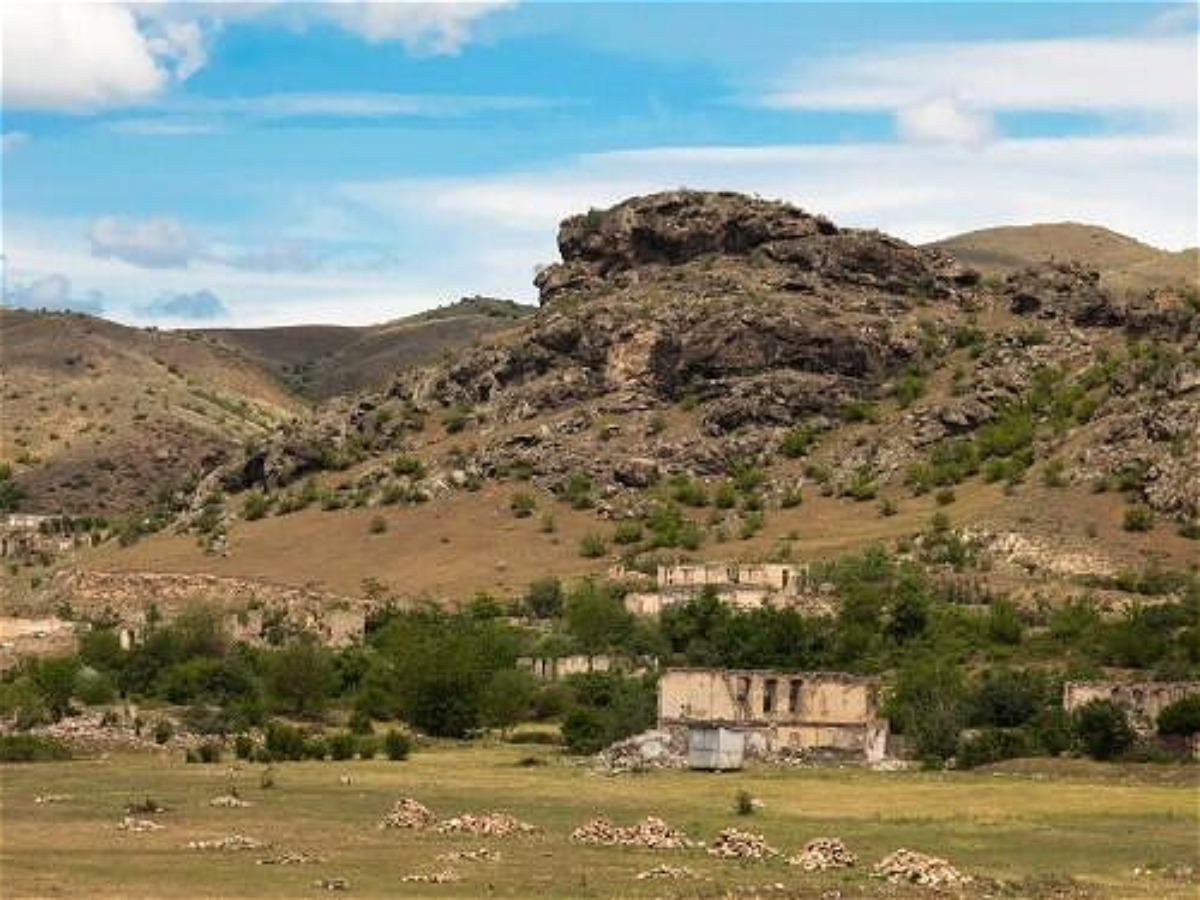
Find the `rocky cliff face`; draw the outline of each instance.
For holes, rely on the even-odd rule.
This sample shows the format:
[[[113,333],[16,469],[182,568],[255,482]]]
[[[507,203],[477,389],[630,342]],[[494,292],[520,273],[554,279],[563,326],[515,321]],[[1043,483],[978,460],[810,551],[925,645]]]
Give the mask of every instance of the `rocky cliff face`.
[[[242,460],[213,474],[205,486],[276,488],[330,465],[363,465],[366,485],[380,484],[369,460],[402,450],[430,456],[434,485],[451,486],[521,471],[545,486],[562,490],[571,475],[584,475],[610,498],[612,508],[664,475],[721,476],[750,465],[768,469],[766,491],[787,487],[772,475],[781,436],[800,423],[829,438],[829,488],[840,491],[850,480],[903,481],[909,468],[938,449],[1028,405],[1033,431],[1030,454],[1074,454],[1070,477],[1084,483],[1114,466],[1138,469],[1142,499],[1176,516],[1195,516],[1200,503],[1196,450],[1200,419],[1197,313],[1193,301],[1177,291],[1118,301],[1087,271],[1071,265],[1045,265],[987,283],[946,255],[875,232],[844,229],[787,204],[730,194],[679,191],[644,197],[566,220],[558,233],[562,261],[538,274],[542,309],[512,333],[463,353],[454,361],[399,375],[387,390],[330,407],[310,422],[259,446]],[[1065,418],[1044,405],[1046,384],[1088,407]]]

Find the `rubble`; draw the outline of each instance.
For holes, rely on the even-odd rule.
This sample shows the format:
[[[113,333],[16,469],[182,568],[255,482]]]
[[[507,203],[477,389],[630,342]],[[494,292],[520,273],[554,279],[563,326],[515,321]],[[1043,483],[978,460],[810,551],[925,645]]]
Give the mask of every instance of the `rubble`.
[[[253,805],[249,802],[242,799],[235,794],[227,794],[218,796],[209,801],[209,806],[220,808],[247,808]]]
[[[777,855],[778,851],[769,845],[762,835],[733,828],[725,828],[719,834],[717,840],[706,849],[711,856],[730,859],[765,859]]]
[[[396,801],[391,810],[380,823],[378,827],[382,829],[392,828],[401,829],[424,829],[436,825],[437,819],[433,812],[414,798],[403,798]]]
[[[165,826],[151,820],[134,818],[130,816],[125,816],[116,826],[118,830],[133,832],[137,833],[157,831],[162,830]]]
[[[71,795],[63,794],[46,794],[44,795],[39,795],[34,798],[34,803],[39,805],[46,804],[54,804],[66,802],[72,799]]]
[[[857,857],[847,849],[839,838],[815,838],[807,843],[801,852],[789,858],[788,865],[798,866],[806,871],[823,871],[836,868],[853,867],[857,862]]]
[[[430,873],[415,873],[404,876],[401,881],[407,883],[448,884],[461,881],[461,875],[450,869],[447,869]]]
[[[337,877],[326,878],[318,879],[313,883],[314,887],[330,891],[346,891],[349,887],[349,883],[346,879]]]
[[[596,767],[611,774],[652,769],[687,768],[686,747],[681,745],[679,738],[668,731],[653,729],[615,743],[598,754],[594,759]]]
[[[693,845],[686,834],[670,827],[662,818],[649,816],[640,824],[629,826],[615,826],[606,818],[593,819],[573,831],[570,838],[574,843],[602,846],[640,847],[650,849],[684,849]]]
[[[874,868],[873,876],[885,879],[894,884],[907,883],[930,887],[951,887],[964,885],[970,883],[972,879],[956,870],[947,860],[917,852],[901,848],[883,859]]]
[[[498,862],[502,858],[500,853],[487,847],[482,847],[477,849],[453,851],[441,854],[436,858],[440,862],[446,863],[461,862]]]
[[[437,831],[444,834],[459,833],[493,837],[505,837],[517,834],[528,834],[537,831],[537,827],[502,812],[491,812],[478,814],[467,813],[444,820],[437,825]]]
[[[251,850],[258,850],[268,848],[269,844],[250,837],[238,834],[233,834],[222,838],[190,841],[186,846],[189,850],[208,851],[233,852]]]
[[[260,858],[255,862],[259,865],[305,865],[325,862],[325,858],[302,851],[289,851],[272,857]]]
[[[665,863],[661,863],[648,870],[641,872],[636,876],[637,880],[665,879],[673,880],[698,879],[702,877],[692,869],[684,866],[675,866]]]

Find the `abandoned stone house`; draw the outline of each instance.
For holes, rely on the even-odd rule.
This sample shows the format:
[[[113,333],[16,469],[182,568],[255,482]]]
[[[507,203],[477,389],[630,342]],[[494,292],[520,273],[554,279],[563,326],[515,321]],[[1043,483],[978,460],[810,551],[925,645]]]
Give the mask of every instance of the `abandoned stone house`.
[[[1155,733],[1158,716],[1167,706],[1192,694],[1200,694],[1200,682],[1138,682],[1091,681],[1087,682],[1065,682],[1063,690],[1063,708],[1068,714],[1090,702],[1097,700],[1108,700],[1125,710],[1131,724],[1138,733],[1144,736]]]
[[[26,561],[38,555],[53,557],[73,549],[80,538],[71,529],[70,520],[63,517],[27,514],[9,514],[0,521],[0,559],[15,561]]]
[[[721,728],[743,732],[748,751],[764,753],[794,751],[874,762],[886,756],[889,728],[887,720],[879,716],[879,685],[875,679],[840,673],[686,668],[666,670],[660,677],[658,691],[659,727],[685,738],[688,731]]]
[[[707,589],[714,591],[721,602],[743,609],[752,609],[774,604],[789,606],[814,606],[808,612],[829,612],[820,603],[814,605],[814,597],[818,591],[806,566],[782,564],[741,564],[701,563],[658,567],[655,590],[631,592],[625,596],[625,608],[632,614],[643,616],[656,616],[666,609],[695,597]]]
[[[656,660],[648,659],[632,659],[627,657],[602,654],[572,654],[558,657],[520,657],[517,661],[517,666],[530,672],[535,678],[548,681],[558,681],[574,675],[591,673],[618,672],[628,675],[639,675],[656,666]]]

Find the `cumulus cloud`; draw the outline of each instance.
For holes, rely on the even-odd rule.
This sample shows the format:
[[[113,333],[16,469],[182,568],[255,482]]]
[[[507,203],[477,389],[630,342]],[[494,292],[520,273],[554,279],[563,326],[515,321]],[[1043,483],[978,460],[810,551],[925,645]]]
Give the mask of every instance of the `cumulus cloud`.
[[[215,294],[208,290],[199,290],[191,293],[165,294],[139,307],[138,312],[143,316],[155,319],[198,321],[208,321],[227,317],[229,313],[225,305]]]
[[[81,312],[100,316],[105,310],[104,295],[94,291],[82,296],[75,295],[69,278],[59,272],[25,283],[10,287],[6,301],[12,305],[25,308]]]
[[[982,145],[993,137],[994,130],[992,117],[989,113],[970,109],[950,97],[936,97],[901,108],[896,115],[897,132],[905,140],[920,143],[945,143],[972,146]]]
[[[512,4],[508,2],[457,2],[441,0],[426,2],[333,2],[294,4],[267,2],[241,4],[188,3],[62,2],[58,0],[21,0],[0,6],[4,32],[3,107],[83,113],[156,101],[171,85],[183,82],[205,66],[212,37],[228,22],[274,15],[293,17],[301,22],[325,20],[372,43],[398,42],[412,53],[454,54],[469,40],[476,20]]]
[[[374,43],[398,41],[413,53],[456,54],[469,39],[475,22],[482,17],[501,9],[513,6],[514,2],[459,2],[455,0],[429,0],[429,2],[401,3],[334,2],[313,7],[313,14],[330,19],[346,30]]]
[[[198,256],[200,249],[181,222],[171,217],[139,219],[111,216],[98,219],[89,228],[88,234],[92,255],[102,258],[117,259],[142,268],[162,269],[187,267]]]

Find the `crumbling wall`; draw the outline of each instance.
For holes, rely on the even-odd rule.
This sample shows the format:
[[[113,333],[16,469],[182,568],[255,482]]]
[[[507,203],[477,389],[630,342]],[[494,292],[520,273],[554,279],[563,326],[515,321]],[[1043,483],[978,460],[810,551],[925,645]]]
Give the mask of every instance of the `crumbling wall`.
[[[1064,684],[1063,709],[1069,713],[1094,700],[1109,700],[1125,710],[1134,728],[1144,735],[1154,732],[1158,717],[1164,708],[1191,694],[1200,694],[1200,682],[1136,682],[1093,681],[1089,682],[1068,682]]]

